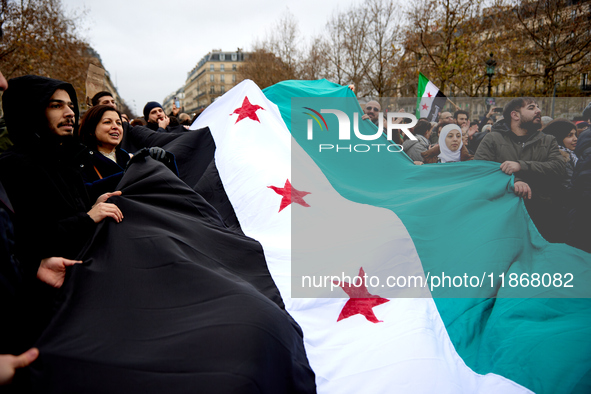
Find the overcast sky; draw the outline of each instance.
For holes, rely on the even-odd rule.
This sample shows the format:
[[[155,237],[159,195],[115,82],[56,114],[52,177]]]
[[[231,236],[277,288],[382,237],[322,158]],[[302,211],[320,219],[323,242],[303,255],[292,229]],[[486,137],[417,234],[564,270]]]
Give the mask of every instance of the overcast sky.
[[[264,38],[288,8],[297,20],[302,37],[307,38],[322,32],[327,21],[334,11],[348,9],[356,0],[289,0],[285,1],[251,0],[199,1],[191,0],[61,0],[67,14],[87,10],[80,27],[84,37],[100,55],[104,65],[118,89],[119,93],[132,109],[140,116],[146,101],[162,101],[164,97],[184,85],[187,74],[203,56],[213,49],[233,51],[239,47],[246,51],[251,49],[255,40]]]

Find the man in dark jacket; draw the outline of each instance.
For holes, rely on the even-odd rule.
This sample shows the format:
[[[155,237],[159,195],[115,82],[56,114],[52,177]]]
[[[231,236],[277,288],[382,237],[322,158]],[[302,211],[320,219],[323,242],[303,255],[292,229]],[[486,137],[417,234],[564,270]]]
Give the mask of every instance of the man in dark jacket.
[[[591,130],[587,129],[580,134],[575,151],[578,159],[572,178],[572,208],[569,214],[569,227],[567,243],[571,245],[591,253]]]
[[[184,132],[185,130],[182,126],[178,124],[178,120],[176,126],[170,124],[170,118],[166,115],[162,106],[157,102],[153,101],[147,103],[143,109],[144,119],[146,120],[148,128],[154,131],[163,132]]]
[[[0,180],[14,209],[15,254],[23,280],[23,285],[29,290],[23,292],[30,300],[24,300],[23,314],[32,319],[28,326],[33,331],[24,334],[23,346],[30,346],[27,342],[39,334],[51,312],[51,291],[43,286],[37,277],[55,287],[61,286],[66,267],[78,254],[95,230],[97,223],[109,217],[119,222],[123,218],[118,206],[105,202],[110,197],[121,192],[104,194],[93,205],[88,196],[79,171],[80,165],[88,151],[74,139],[73,133],[78,121],[78,107],[74,88],[68,83],[38,76],[25,76],[10,80],[8,87],[3,96],[3,106],[7,128],[14,146],[0,156]],[[57,282],[44,276],[49,272],[59,273]]]
[[[556,223],[554,215],[559,211],[554,208],[552,197],[565,174],[565,164],[560,154],[556,140],[553,136],[543,134],[540,130],[541,126],[541,111],[533,98],[517,98],[512,100],[504,107],[503,114],[504,119],[495,123],[491,132],[484,137],[476,152],[475,159],[501,162],[500,169],[508,175],[515,175],[514,190],[517,195],[524,198],[529,214],[543,236],[548,240],[553,240]]]

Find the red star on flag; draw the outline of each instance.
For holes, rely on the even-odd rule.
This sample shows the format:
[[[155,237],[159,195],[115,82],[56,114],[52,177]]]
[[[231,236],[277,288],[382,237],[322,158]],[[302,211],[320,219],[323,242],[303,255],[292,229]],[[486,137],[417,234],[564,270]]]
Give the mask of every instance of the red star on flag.
[[[304,201],[303,197],[312,193],[304,191],[300,191],[292,187],[291,182],[287,179],[285,184],[283,188],[272,186],[267,186],[283,197],[281,201],[279,212],[280,212],[285,208],[292,203],[297,203],[305,207],[309,207],[311,206]]]
[[[256,113],[258,109],[264,110],[264,108],[258,105],[252,105],[249,100],[247,96],[245,96],[242,106],[236,109],[230,116],[234,114],[239,114],[238,118],[235,123],[235,124],[242,120],[242,119],[249,118],[256,121],[260,122],[260,121]]]
[[[427,110],[428,109],[428,105],[427,104],[423,104],[422,107],[423,110]]]
[[[335,284],[340,286],[347,294],[350,298],[344,306],[338,318],[337,322],[355,315],[360,314],[364,316],[367,320],[374,323],[378,323],[383,321],[378,320],[373,311],[373,307],[389,302],[390,301],[379,296],[370,294],[367,288],[367,284],[362,282],[365,272],[361,266],[359,273],[359,276],[362,280],[361,287],[354,286],[350,283],[345,284],[334,282]]]
[[[431,98],[432,96],[432,95],[429,91],[428,93],[428,97]]]

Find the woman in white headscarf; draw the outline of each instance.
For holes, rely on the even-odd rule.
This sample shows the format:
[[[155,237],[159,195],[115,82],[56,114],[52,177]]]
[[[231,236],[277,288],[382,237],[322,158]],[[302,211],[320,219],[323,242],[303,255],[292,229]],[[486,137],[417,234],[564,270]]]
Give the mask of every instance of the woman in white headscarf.
[[[474,156],[469,153],[467,148],[463,144],[461,127],[455,124],[448,124],[441,129],[439,137],[439,144],[428,150],[422,153],[424,159],[424,163],[435,163],[439,162],[443,163],[452,162],[465,161],[472,160]]]

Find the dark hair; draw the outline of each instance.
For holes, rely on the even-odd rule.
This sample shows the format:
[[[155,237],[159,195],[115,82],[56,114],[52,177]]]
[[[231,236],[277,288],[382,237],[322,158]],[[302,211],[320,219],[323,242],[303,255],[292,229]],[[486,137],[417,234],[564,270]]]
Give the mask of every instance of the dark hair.
[[[503,117],[506,123],[510,124],[511,120],[511,113],[522,108],[531,103],[537,103],[534,99],[530,97],[522,97],[520,98],[516,98],[510,101],[504,106],[503,111]]]
[[[464,110],[458,110],[454,113],[454,117],[457,121],[459,115],[461,114],[465,114],[469,120],[470,117],[468,112]]]
[[[138,117],[134,119],[133,119],[130,124],[132,126],[144,126],[148,123],[142,118],[144,117]]]
[[[424,119],[420,119],[413,129],[413,134],[420,135],[424,136],[426,132],[430,130],[432,126],[430,122]]]
[[[92,107],[93,106],[97,106],[99,102],[100,98],[107,96],[111,97],[115,97],[110,92],[106,91],[102,91],[97,93],[96,93],[91,100]]]
[[[443,122],[439,122],[438,124],[432,127],[432,133],[439,135],[440,132],[442,128],[448,124],[448,123]]]
[[[561,119],[556,119],[548,123],[542,130],[545,134],[554,136],[558,144],[559,145],[563,146],[563,141],[568,135],[572,130],[576,130],[576,127],[574,123],[564,118],[559,118]]]
[[[96,149],[97,145],[95,131],[105,112],[112,111],[117,113],[121,120],[121,114],[119,111],[108,105],[98,105],[90,108],[81,120],[78,135],[80,142],[92,149]]]

